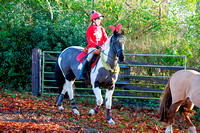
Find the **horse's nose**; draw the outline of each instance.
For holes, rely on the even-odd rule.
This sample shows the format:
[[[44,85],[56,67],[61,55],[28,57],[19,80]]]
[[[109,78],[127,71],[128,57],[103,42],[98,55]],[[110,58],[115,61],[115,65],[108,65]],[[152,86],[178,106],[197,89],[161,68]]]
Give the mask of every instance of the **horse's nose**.
[[[121,61],[119,62],[122,62],[126,59],[123,58],[119,60]]]
[[[122,62],[126,59],[125,58],[124,54],[120,54],[119,59],[120,62]]]

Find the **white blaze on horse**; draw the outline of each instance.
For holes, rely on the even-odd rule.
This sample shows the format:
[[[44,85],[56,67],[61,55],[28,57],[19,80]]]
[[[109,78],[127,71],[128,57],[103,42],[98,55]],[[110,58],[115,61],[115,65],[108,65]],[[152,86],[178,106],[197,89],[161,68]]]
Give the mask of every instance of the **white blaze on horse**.
[[[196,133],[196,129],[193,123],[191,122],[190,117],[190,113],[191,113],[195,112],[192,110],[194,106],[195,105],[200,108],[200,73],[194,70],[181,70],[174,73],[169,80],[162,95],[162,97],[160,103],[160,117],[161,121],[167,122],[167,126],[165,132],[168,133],[172,133],[173,131],[172,126],[173,120],[175,113],[179,110],[182,116],[184,116],[186,120],[186,122],[189,127],[188,132],[191,133]]]
[[[104,47],[101,52],[98,62],[97,61],[96,66],[91,69],[90,75],[87,80],[91,83],[93,91],[96,97],[96,104],[97,104],[95,108],[89,111],[89,115],[93,115],[97,113],[98,113],[99,109],[103,102],[102,94],[101,93],[101,89],[102,87],[106,89],[106,93],[105,97],[107,113],[107,118],[106,118],[109,124],[115,124],[114,120],[111,117],[112,96],[115,88],[115,84],[118,78],[119,70],[118,60],[123,62],[125,58],[124,53],[124,49],[125,39],[124,35],[119,32],[121,27],[118,25],[115,29],[112,25],[111,29],[113,30],[113,35],[105,42]],[[59,98],[57,104],[58,102],[59,109],[63,109],[62,102],[65,94],[68,93],[69,98],[71,101],[72,108],[75,114],[79,115],[79,112],[76,104],[74,98],[73,84],[76,79],[76,77],[78,78],[82,66],[81,62],[77,60],[77,56],[81,53],[83,52],[84,48],[77,46],[71,46],[62,51],[59,56],[55,67],[55,71],[57,83],[59,87],[60,93]]]

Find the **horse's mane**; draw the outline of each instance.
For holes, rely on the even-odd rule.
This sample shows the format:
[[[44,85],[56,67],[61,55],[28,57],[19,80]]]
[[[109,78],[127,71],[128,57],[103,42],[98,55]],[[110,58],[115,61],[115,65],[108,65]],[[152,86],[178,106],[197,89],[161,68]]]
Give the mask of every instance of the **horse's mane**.
[[[110,47],[110,41],[112,37],[112,36],[108,38],[104,45],[104,46],[103,50],[107,53]]]

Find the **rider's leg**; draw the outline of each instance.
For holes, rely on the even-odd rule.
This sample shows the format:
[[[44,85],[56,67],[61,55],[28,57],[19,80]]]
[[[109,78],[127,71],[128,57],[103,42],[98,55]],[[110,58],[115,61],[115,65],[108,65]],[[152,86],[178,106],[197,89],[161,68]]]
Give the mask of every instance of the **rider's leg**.
[[[88,63],[87,59],[84,59],[83,64],[83,65],[80,72],[79,77],[78,79],[81,80],[85,80],[87,78],[85,77],[86,69],[87,68],[89,61]]]
[[[86,79],[85,74],[86,76],[86,68],[88,67],[88,63],[89,63],[93,56],[93,51],[97,48],[91,48],[89,49],[88,50],[88,55],[86,59],[84,59],[82,68],[80,72],[79,77],[78,79],[81,80],[85,80]]]

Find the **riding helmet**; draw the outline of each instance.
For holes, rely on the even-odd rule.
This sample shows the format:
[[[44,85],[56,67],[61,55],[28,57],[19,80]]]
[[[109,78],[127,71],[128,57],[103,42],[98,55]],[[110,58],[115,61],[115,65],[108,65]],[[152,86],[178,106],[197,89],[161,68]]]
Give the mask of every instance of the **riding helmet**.
[[[98,12],[97,12],[94,10],[92,10],[91,15],[91,21],[95,20],[96,19],[101,19],[105,16],[103,16]]]

